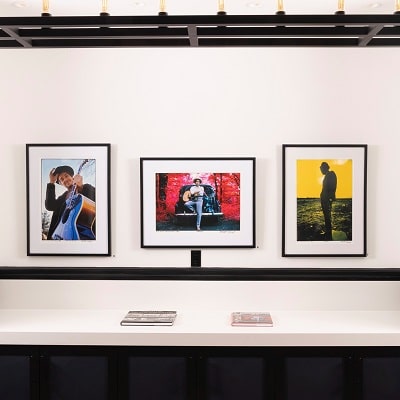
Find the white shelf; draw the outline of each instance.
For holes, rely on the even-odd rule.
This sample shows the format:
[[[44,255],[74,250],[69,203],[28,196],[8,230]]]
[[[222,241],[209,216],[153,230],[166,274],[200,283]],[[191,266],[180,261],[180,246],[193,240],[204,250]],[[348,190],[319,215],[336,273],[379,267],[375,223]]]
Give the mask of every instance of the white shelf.
[[[202,312],[198,311],[188,312],[178,312],[178,316],[174,325],[165,327],[144,326],[134,327],[120,326],[120,321],[128,310],[80,310],[70,309],[66,310],[34,309],[2,309],[0,313],[0,345],[83,345],[132,346],[400,346],[400,311],[278,311],[270,310],[274,323],[274,327],[230,327],[230,311]]]

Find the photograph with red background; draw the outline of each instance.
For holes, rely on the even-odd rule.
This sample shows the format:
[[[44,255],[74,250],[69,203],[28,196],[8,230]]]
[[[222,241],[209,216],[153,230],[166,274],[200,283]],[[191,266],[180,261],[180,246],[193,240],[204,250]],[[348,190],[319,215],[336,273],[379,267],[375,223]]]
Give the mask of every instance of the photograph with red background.
[[[200,178],[203,184],[210,185],[214,188],[215,194],[221,205],[221,209],[224,215],[224,219],[235,221],[240,221],[240,173],[156,173],[155,179],[156,201],[156,222],[160,222],[168,220],[175,211],[175,206],[179,199],[179,191],[183,185],[192,185],[195,178]]]

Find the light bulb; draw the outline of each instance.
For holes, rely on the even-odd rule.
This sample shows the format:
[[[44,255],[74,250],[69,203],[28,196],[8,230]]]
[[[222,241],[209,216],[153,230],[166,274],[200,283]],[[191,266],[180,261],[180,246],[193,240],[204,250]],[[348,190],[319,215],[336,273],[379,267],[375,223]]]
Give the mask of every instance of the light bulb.
[[[105,15],[108,14],[108,0],[102,0],[101,14]]]
[[[161,14],[162,13],[164,13],[166,9],[166,5],[165,0],[160,0],[160,6],[159,6]]]
[[[42,13],[45,14],[49,14],[49,0],[43,0],[42,3]]]

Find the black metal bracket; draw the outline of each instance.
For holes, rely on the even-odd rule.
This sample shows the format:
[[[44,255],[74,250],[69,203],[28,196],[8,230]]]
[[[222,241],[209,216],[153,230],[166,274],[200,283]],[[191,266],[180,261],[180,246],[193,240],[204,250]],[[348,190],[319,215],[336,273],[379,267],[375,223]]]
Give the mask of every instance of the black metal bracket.
[[[199,250],[191,250],[191,267],[201,267],[201,251]]]

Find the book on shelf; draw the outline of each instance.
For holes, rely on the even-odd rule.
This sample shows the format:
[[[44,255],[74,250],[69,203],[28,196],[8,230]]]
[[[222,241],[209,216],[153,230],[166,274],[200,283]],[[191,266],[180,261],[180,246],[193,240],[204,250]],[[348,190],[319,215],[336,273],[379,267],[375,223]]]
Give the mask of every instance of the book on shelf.
[[[247,326],[268,327],[272,327],[273,323],[272,318],[269,312],[232,312],[231,317],[231,326]]]
[[[165,326],[172,326],[175,320],[177,315],[177,311],[144,311],[130,310],[120,322],[121,326],[154,326],[158,325]]]

